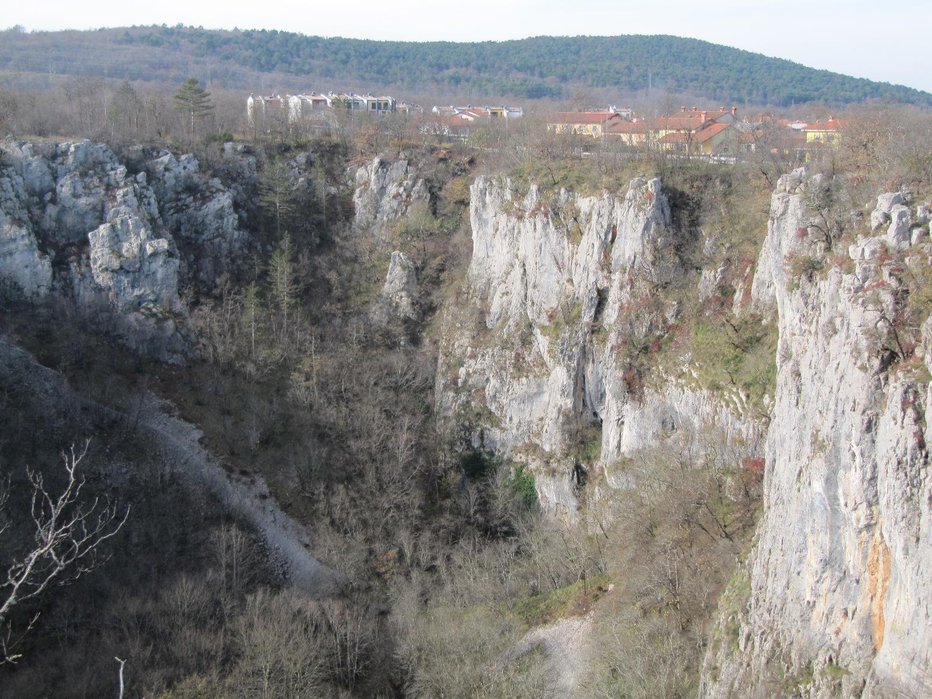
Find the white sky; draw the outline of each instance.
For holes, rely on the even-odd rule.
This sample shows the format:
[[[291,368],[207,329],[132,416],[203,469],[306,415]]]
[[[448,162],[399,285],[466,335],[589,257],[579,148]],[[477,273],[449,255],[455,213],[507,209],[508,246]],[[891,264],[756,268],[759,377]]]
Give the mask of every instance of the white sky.
[[[932,33],[932,0],[898,0],[890,5],[869,0],[529,0],[302,0],[252,0],[248,2],[189,0],[164,0],[142,3],[129,0],[44,0],[15,3],[11,0],[0,11],[0,29],[19,24],[30,30],[79,29],[147,24],[184,24],[209,28],[276,29],[314,35],[390,40],[437,40],[470,41],[514,39],[543,35],[571,35],[670,34],[707,40],[850,75],[906,85],[932,92],[932,61],[929,56]]]

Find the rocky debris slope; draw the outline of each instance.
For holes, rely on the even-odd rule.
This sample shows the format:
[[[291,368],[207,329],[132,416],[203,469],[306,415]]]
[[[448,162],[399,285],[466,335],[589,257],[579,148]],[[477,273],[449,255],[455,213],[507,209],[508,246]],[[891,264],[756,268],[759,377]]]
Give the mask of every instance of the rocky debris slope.
[[[195,271],[204,279],[216,277],[245,245],[230,195],[217,180],[208,180],[199,174],[195,156],[160,155],[148,163],[148,169],[132,175],[107,146],[87,142],[34,144],[7,140],[0,145],[0,280],[27,298],[40,299],[51,294],[74,300],[79,310],[100,321],[127,345],[144,355],[174,362],[188,351],[183,329],[186,313],[179,299],[179,285]],[[177,238],[187,243],[191,253],[185,258],[179,251]]]
[[[123,424],[157,454],[155,460],[165,472],[175,475],[192,488],[205,491],[218,501],[227,512],[255,530],[263,542],[273,568],[281,575],[281,582],[318,597],[337,593],[347,582],[346,577],[319,562],[311,553],[311,533],[279,508],[260,476],[241,477],[230,473],[200,443],[202,435],[196,427],[170,414],[170,405],[147,393],[130,402],[138,407],[131,416],[89,399],[72,389],[60,374],[39,364],[30,354],[14,345],[5,336],[0,336],[0,387],[27,387],[40,405],[48,405],[50,415],[64,407],[89,419]]]
[[[311,537],[308,529],[281,510],[261,476],[252,475],[248,478],[241,478],[227,472],[201,444],[202,433],[194,426],[171,415],[167,404],[148,394],[142,404],[138,428],[153,438],[165,458],[165,463],[183,478],[209,492],[235,517],[251,526],[264,541],[267,554],[286,584],[318,597],[335,594],[349,582],[346,577],[323,564],[311,555]]]
[[[754,551],[723,598],[721,618],[704,665],[702,697],[814,696],[916,697],[932,695],[932,490],[928,453],[932,324],[926,322],[913,348],[901,323],[909,265],[929,266],[929,245],[910,245],[927,239],[927,231],[916,225],[899,194],[881,196],[870,222],[876,238],[867,232],[824,269],[792,263],[818,254],[811,241],[816,232],[808,203],[824,182],[801,171],[782,177],[773,196],[768,236],[759,260],[753,286],[753,303],[776,314],[779,331],[775,404],[767,438],[763,514]]]
[[[529,466],[534,473],[541,503],[550,510],[573,518],[576,508],[575,492],[593,470],[603,472],[609,485],[623,484],[625,476],[617,467],[619,459],[682,428],[698,429],[711,421],[724,427],[729,439],[753,441],[759,429],[739,408],[684,383],[666,381],[652,386],[634,370],[626,348],[632,338],[644,338],[656,329],[650,325],[677,314],[675,302],[666,305],[657,290],[691,274],[680,260],[684,246],[690,245],[689,232],[674,230],[668,199],[659,180],[634,179],[622,195],[581,196],[564,190],[546,193],[534,186],[520,194],[511,181],[479,176],[472,186],[470,208],[473,254],[460,298],[445,309],[436,393],[439,412],[470,431],[473,444]],[[643,310],[656,301],[655,314]]]
[[[581,685],[582,675],[590,659],[593,630],[593,615],[590,613],[585,616],[564,618],[547,625],[532,629],[520,641],[515,652],[520,655],[540,648],[547,656],[546,671],[548,675],[548,685],[554,697],[583,697]]]

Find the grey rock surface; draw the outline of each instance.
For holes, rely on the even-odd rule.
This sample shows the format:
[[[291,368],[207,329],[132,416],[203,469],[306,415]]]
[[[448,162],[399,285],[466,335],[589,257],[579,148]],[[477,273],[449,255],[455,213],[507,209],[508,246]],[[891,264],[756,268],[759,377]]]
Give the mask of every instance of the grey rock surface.
[[[886,235],[888,244],[894,249],[902,250],[910,246],[911,240],[910,232],[911,222],[910,210],[907,206],[898,204],[893,206],[890,211],[890,222]]]
[[[411,210],[419,206],[426,207],[430,200],[429,191],[424,181],[409,164],[407,160],[386,161],[380,158],[375,158],[366,165],[357,169],[355,176],[355,190],[353,200],[355,212],[354,227],[357,231],[366,231],[378,239],[386,238],[392,225]]]
[[[580,196],[565,190],[543,194],[535,185],[520,194],[508,180],[480,177],[472,184],[470,211],[473,253],[461,295],[445,310],[438,373],[437,404],[440,413],[471,426],[474,445],[499,452],[532,468],[542,506],[557,517],[572,519],[577,515],[572,442],[583,429],[595,458],[579,466],[604,472],[608,485],[626,486],[624,474],[615,471],[618,460],[680,429],[699,429],[705,422],[717,422],[736,439],[755,441],[760,429],[744,412],[745,402],[738,394],[725,402],[672,377],[660,386],[635,385],[617,351],[645,320],[637,309],[652,286],[686,273],[678,259],[669,203],[659,180],[634,179],[623,193]]]
[[[417,286],[417,277],[415,264],[409,256],[399,251],[394,251],[391,255],[390,262],[385,282],[380,295],[385,312],[389,315],[405,318],[412,319],[417,317],[415,302]]]
[[[876,205],[870,216],[870,223],[872,232],[876,232],[885,225],[889,223],[891,219],[891,211],[894,206],[903,205],[906,203],[902,194],[898,192],[893,193],[885,193],[878,196]]]
[[[186,310],[179,300],[179,290],[186,273],[209,285],[233,265],[249,240],[239,227],[232,194],[219,181],[201,175],[195,156],[164,153],[150,160],[146,170],[133,175],[109,147],[87,141],[68,143],[7,141],[0,143],[0,280],[26,298],[39,299],[52,294],[74,300],[79,310],[102,324],[125,344],[145,355],[169,361],[182,361],[189,353],[185,332]],[[183,242],[186,256],[178,249]]]
[[[774,193],[768,238],[758,262],[757,302],[774,304],[779,330],[776,396],[767,438],[763,515],[753,551],[744,571],[748,582],[738,603],[724,607],[704,667],[701,697],[807,696],[932,697],[932,479],[929,475],[929,387],[920,377],[930,361],[928,326],[915,356],[923,361],[891,369],[889,324],[883,320],[896,314],[898,280],[879,252],[886,247],[886,238],[869,238],[851,246],[852,272],[835,266],[809,279],[791,280],[779,274],[779,252],[793,248],[792,236],[804,204],[800,193],[780,188]],[[895,218],[899,203],[889,204]]]

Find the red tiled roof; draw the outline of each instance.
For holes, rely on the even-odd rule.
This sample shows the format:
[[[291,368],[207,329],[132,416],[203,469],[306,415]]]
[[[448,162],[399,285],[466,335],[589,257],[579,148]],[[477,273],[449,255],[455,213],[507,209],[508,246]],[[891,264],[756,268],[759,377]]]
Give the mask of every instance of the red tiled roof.
[[[714,123],[702,129],[694,134],[693,138],[693,142],[698,143],[703,143],[719,134],[730,127],[730,125],[724,124]]]
[[[620,121],[620,122],[609,124],[607,128],[609,133],[618,134],[646,134],[649,130],[649,126],[644,122],[632,122]]]
[[[849,122],[846,120],[837,119],[833,117],[824,122],[818,122],[810,123],[802,130],[807,131],[837,131],[848,126]]]
[[[730,125],[713,123],[691,134],[681,131],[668,132],[660,139],[660,143],[673,144],[680,144],[687,143],[700,144],[709,140],[730,127]]]
[[[433,121],[444,125],[448,127],[459,128],[468,128],[473,125],[470,120],[460,115],[446,115],[442,116],[434,116]]]
[[[704,122],[699,114],[692,115],[688,114],[684,116],[663,116],[658,118],[653,122],[656,129],[679,130],[691,130],[700,127]]]
[[[687,143],[687,136],[684,132],[677,131],[667,133],[660,139],[660,143]]]

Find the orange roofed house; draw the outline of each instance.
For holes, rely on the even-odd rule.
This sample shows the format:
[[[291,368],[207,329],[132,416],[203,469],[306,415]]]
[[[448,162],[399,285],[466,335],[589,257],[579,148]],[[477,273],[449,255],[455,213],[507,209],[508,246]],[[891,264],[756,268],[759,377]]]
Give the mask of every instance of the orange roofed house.
[[[718,151],[722,145],[733,136],[733,126],[737,120],[737,108],[728,109],[721,107],[717,110],[701,110],[695,107],[689,110],[682,106],[679,113],[659,117],[650,123],[649,140],[663,150],[684,151],[688,154],[711,155]]]
[[[609,131],[610,127],[623,122],[622,117],[615,111],[580,111],[578,112],[557,112],[555,122],[548,123],[548,131],[560,134],[577,134],[597,138],[601,138]]]
[[[841,140],[841,133],[848,125],[848,121],[835,118],[834,116],[830,116],[825,122],[820,122],[808,123],[803,130],[806,137],[806,144],[811,146],[816,144],[835,145]]]
[[[719,151],[721,145],[730,139],[733,129],[729,124],[710,123],[695,130],[669,131],[659,139],[659,146],[665,150],[679,150],[684,151],[691,155],[712,155]]]

